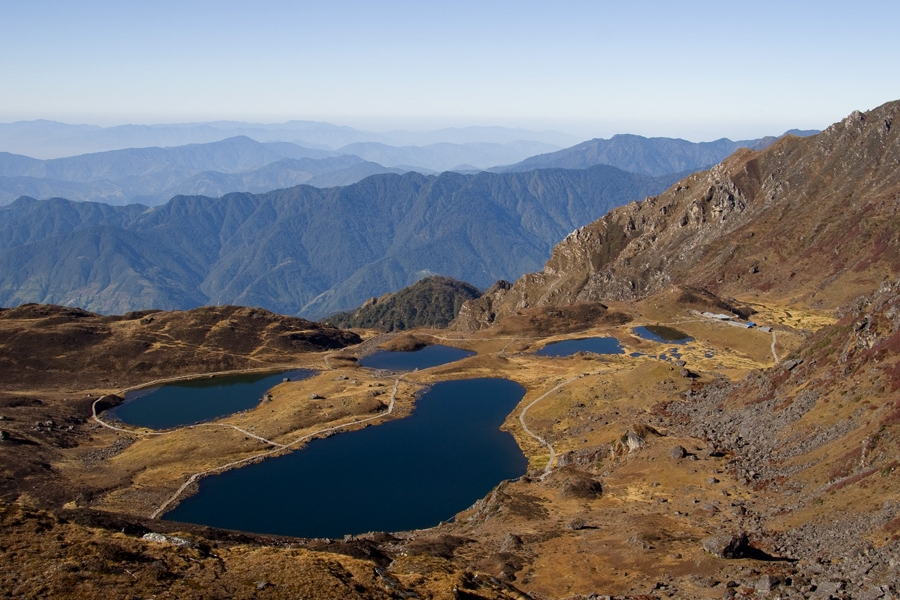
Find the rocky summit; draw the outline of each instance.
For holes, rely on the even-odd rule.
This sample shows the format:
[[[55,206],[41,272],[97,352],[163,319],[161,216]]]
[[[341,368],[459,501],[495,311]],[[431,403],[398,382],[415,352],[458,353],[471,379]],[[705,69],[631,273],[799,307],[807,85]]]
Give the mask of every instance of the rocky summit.
[[[519,599],[676,598],[894,598],[900,595],[900,228],[900,142],[894,120],[900,101],[854,114],[814,137],[785,137],[762,151],[740,150],[710,170],[689,176],[662,193],[617,209],[559,242],[543,271],[496,285],[464,304],[451,328],[385,332],[372,329],[339,330],[254,309],[227,307],[108,316],[34,304],[0,312],[0,449],[3,492],[0,507],[0,588],[12,597],[347,598]],[[302,449],[306,443],[412,415],[421,392],[436,382],[489,377],[510,379],[523,387],[526,395],[503,423],[529,461],[526,474],[496,486],[467,508],[421,531],[351,532],[338,539],[309,539],[226,530],[160,519],[208,477]],[[288,366],[315,370],[307,380],[283,382],[267,392],[256,407],[203,423],[159,431],[118,423],[105,412],[133,387],[236,370],[271,370]],[[437,343],[475,352],[455,362],[406,372],[361,368],[358,361],[378,349],[407,350]],[[615,352],[580,351],[556,358],[538,353],[551,343],[613,337]]]
[[[543,271],[522,277],[507,291],[492,296],[489,312],[500,319],[523,308],[608,300],[634,301],[678,284],[694,285],[722,295],[750,294],[768,298],[800,301],[819,308],[835,308],[877,287],[884,277],[899,270],[900,226],[895,215],[900,187],[900,129],[891,126],[900,105],[895,101],[867,113],[855,113],[815,137],[785,137],[764,151],[741,150],[706,172],[697,173],[677,183],[662,194],[611,211],[601,219],[575,231],[555,247]],[[485,313],[488,304],[469,303],[456,325],[469,330],[493,322]]]

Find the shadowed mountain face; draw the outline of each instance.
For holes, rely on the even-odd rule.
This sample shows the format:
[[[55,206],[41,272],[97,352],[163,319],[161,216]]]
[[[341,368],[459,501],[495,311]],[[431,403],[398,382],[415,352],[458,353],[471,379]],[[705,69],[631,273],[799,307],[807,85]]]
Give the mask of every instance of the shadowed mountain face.
[[[331,316],[327,323],[340,327],[355,328],[372,328],[388,331],[411,329],[417,327],[444,328],[457,316],[463,302],[480,297],[481,292],[475,287],[448,277],[431,276],[423,279],[410,286],[395,293],[369,299],[356,311],[341,313]]]
[[[324,189],[302,186],[260,195],[232,194],[218,198],[180,196],[157,208],[22,199],[0,210],[0,306],[36,302],[78,306],[99,312],[118,313],[146,308],[181,309],[213,303],[259,306],[287,314],[320,316],[360,305],[365,299],[404,287],[429,274],[449,275],[485,287],[497,279],[512,279],[541,265],[556,240],[611,208],[664,189],[673,180],[626,173],[608,166],[579,171],[549,170],[529,173],[425,176],[418,174],[372,176],[352,186]]]
[[[676,284],[690,284],[722,294],[753,294],[779,299],[791,298],[815,307],[833,308],[876,287],[885,273],[900,274],[900,222],[896,213],[900,192],[900,143],[898,129],[891,126],[900,104],[896,101],[864,114],[858,112],[811,138],[788,137],[761,151],[741,150],[710,170],[690,176],[662,194],[615,210],[601,219],[568,235],[555,249],[543,272],[525,275],[489,309],[500,318],[528,306],[557,305],[581,301],[636,300]],[[473,303],[463,309],[460,327],[484,326],[486,308]]]

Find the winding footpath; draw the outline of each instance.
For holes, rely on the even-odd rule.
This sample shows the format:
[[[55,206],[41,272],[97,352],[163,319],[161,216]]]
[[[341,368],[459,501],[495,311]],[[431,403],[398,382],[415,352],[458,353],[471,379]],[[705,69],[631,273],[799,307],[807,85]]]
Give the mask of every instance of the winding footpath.
[[[529,409],[552,393],[558,390],[574,381],[589,375],[596,374],[588,372],[566,380],[560,383],[534,400],[523,408],[519,416],[520,423],[524,431],[549,450],[549,458],[542,477],[546,477],[550,472],[556,457],[556,453],[552,444],[544,438],[531,430],[527,425],[525,421],[526,414]]]
[[[345,428],[385,417],[393,413],[395,405],[395,401],[401,379],[398,377],[395,381],[387,411],[378,414],[367,418],[325,428],[306,434],[287,444],[278,447],[272,450],[199,472],[195,473],[189,477],[181,487],[151,514],[150,518],[156,519],[165,512],[167,508],[181,496],[188,487],[204,476],[227,470],[233,467],[265,458],[324,434],[333,433]]]
[[[102,420],[97,413],[97,403],[103,398],[101,397],[92,403],[92,416],[94,421],[105,427],[115,431],[127,433],[132,435],[159,436],[169,435],[180,430],[180,428],[162,432],[152,431],[140,431],[116,426]],[[287,446],[264,438],[235,425],[224,423],[200,423],[202,424],[191,425],[187,428],[206,427],[221,427],[233,429],[243,434],[275,447],[282,448]]]

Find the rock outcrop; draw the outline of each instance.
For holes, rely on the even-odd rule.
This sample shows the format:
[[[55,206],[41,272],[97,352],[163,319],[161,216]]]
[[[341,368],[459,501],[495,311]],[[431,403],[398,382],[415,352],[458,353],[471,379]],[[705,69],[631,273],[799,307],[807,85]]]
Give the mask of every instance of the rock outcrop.
[[[809,138],[785,137],[764,151],[741,150],[708,171],[687,177],[661,194],[613,210],[598,221],[574,231],[555,247],[543,271],[522,276],[509,290],[496,289],[490,303],[468,303],[461,311],[460,327],[482,328],[527,308],[563,305],[587,301],[628,301],[642,298],[676,284],[689,285],[723,296],[752,293],[794,297],[818,306],[833,308],[854,298],[860,288],[873,289],[884,271],[900,272],[900,219],[896,211],[900,188],[900,128],[890,126],[900,108],[900,102],[892,102],[866,113],[857,112],[818,135]]]

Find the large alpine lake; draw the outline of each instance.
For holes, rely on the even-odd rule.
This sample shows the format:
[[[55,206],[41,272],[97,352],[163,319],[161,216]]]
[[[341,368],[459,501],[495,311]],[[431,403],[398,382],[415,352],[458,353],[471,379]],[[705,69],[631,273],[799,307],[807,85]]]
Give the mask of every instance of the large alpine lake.
[[[524,475],[528,462],[511,435],[498,428],[524,395],[524,387],[510,380],[483,378],[436,383],[419,397],[412,416],[325,439],[314,440],[302,450],[200,480],[199,491],[165,515],[166,519],[254,532],[307,537],[336,537],[373,531],[397,531],[430,527],[453,516],[487,494],[499,482]]]

